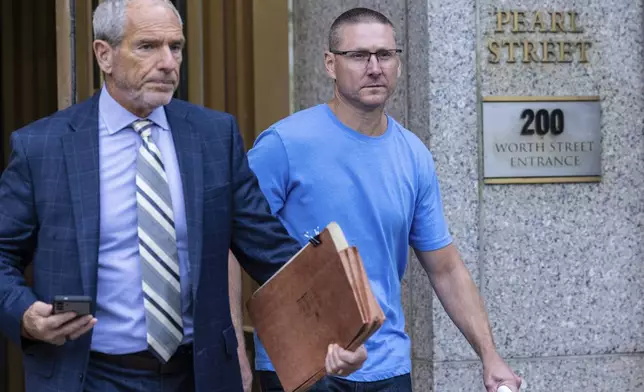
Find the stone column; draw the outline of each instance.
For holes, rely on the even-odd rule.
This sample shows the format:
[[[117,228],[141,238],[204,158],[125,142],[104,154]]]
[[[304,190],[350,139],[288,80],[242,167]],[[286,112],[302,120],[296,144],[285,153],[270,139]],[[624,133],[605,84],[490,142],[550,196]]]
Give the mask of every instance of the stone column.
[[[644,9],[642,1],[572,0],[533,1],[529,0],[477,0],[479,31],[478,38],[479,96],[599,96],[601,104],[602,181],[590,184],[486,185],[481,191],[480,249],[479,268],[482,274],[481,282],[499,349],[525,377],[528,391],[548,391],[559,386],[571,391],[644,391],[644,116]],[[579,46],[573,48],[572,63],[488,63],[487,39],[510,40],[592,42],[584,64]],[[531,15],[536,11],[577,12],[575,24],[580,33],[514,33],[507,27],[505,33],[494,34],[498,9],[526,11],[527,28],[532,27]],[[437,380],[446,379],[444,391],[476,390],[478,375],[465,363],[451,363],[437,374]],[[565,30],[572,28],[569,15],[563,15]],[[455,378],[460,380],[460,387],[452,383]],[[543,19],[549,27],[553,20]]]
[[[449,0],[386,0],[342,1],[294,0],[294,36],[295,106],[297,110],[329,100],[333,88],[323,69],[323,52],[330,23],[338,14],[354,6],[367,6],[383,12],[395,23],[403,50],[404,72],[388,111],[422,139],[435,157],[447,218],[456,243],[484,297],[498,349],[525,380],[525,391],[563,390],[593,392],[616,390],[627,392],[644,392],[644,7],[641,1],[571,0]],[[483,179],[481,98],[494,95],[511,96],[599,96],[601,102],[602,182],[589,184],[485,185]],[[404,282],[404,299],[408,333],[413,339],[414,391],[483,391],[480,361],[434,297],[423,270],[412,257]],[[580,40],[592,42],[586,63],[549,63],[488,63],[487,40]],[[575,11],[582,34],[494,33],[498,8],[515,11]]]

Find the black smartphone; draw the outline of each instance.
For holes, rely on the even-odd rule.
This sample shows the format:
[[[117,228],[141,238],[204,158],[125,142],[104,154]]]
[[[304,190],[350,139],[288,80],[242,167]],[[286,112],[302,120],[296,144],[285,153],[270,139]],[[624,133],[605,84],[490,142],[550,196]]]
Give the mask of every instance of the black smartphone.
[[[55,296],[53,304],[53,314],[59,314],[69,312],[75,312],[79,316],[83,316],[91,314],[91,305],[92,299],[88,296],[71,296],[73,295],[65,296]]]

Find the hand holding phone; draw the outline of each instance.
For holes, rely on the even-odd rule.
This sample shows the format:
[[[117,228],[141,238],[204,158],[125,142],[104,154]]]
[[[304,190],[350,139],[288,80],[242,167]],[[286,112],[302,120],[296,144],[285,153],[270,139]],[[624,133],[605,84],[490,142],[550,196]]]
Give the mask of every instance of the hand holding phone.
[[[38,301],[31,305],[24,314],[22,320],[22,334],[27,338],[41,341],[57,345],[63,345],[68,340],[74,340],[81,336],[93,328],[97,321],[90,313],[91,299],[65,296],[66,297],[56,297],[53,305]]]

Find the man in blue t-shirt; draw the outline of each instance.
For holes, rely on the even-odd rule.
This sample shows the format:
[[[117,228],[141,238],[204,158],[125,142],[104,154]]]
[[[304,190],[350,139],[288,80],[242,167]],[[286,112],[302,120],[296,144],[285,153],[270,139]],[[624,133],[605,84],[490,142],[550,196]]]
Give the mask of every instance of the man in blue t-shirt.
[[[386,316],[385,324],[365,343],[368,357],[362,368],[347,377],[324,377],[313,390],[411,391],[410,339],[406,333],[401,297],[401,282],[407,265],[409,245],[413,248],[446,310],[481,358],[484,368],[484,383],[490,392],[504,384],[517,392],[521,381],[496,353],[486,313],[477,290],[454,245],[444,218],[439,186],[432,156],[422,141],[384,112],[385,103],[395,89],[401,66],[393,26],[385,16],[373,10],[358,7],[339,16],[330,29],[329,50],[325,55],[326,70],[335,83],[335,97],[327,104],[321,104],[294,114],[276,123],[259,136],[249,154],[249,161],[274,214],[279,217],[291,235],[303,245],[332,221],[337,221],[350,243],[359,249],[372,289]],[[259,340],[255,337],[256,349],[256,364],[263,392],[280,391],[281,387],[270,361]]]

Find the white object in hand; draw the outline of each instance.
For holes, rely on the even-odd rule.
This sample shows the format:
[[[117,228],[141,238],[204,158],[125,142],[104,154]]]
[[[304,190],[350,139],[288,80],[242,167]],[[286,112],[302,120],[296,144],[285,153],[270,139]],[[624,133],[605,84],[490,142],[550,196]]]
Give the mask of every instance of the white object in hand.
[[[512,392],[510,388],[504,385],[500,386],[497,390],[497,392]]]

